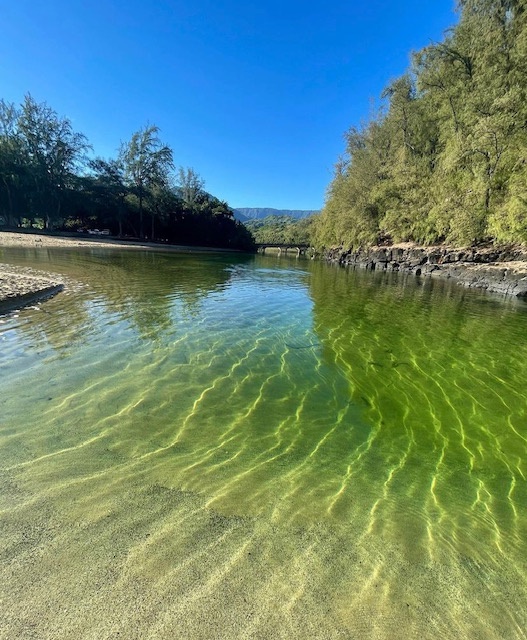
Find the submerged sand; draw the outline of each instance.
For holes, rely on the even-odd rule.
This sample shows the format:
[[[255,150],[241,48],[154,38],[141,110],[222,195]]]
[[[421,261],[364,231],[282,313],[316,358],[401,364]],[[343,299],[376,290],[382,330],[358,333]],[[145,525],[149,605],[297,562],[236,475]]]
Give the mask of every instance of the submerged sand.
[[[357,482],[368,450],[360,447],[337,495],[349,499],[341,514],[320,497],[329,494],[324,484],[335,475],[330,465],[315,484],[301,480],[308,465],[286,438],[297,447],[295,419],[276,431],[283,462],[275,494],[263,471],[277,456],[267,453],[252,467],[242,424],[238,449],[232,419],[222,425],[222,410],[215,397],[234,407],[236,396],[223,392],[222,381],[238,377],[219,366],[213,379],[207,369],[213,363],[205,346],[199,359],[178,363],[166,353],[161,339],[131,338],[125,327],[107,341],[95,341],[96,359],[87,360],[77,347],[89,338],[69,313],[79,307],[69,295],[48,302],[50,313],[29,312],[24,320],[6,321],[0,352],[0,633],[0,639],[75,640],[113,638],[164,640],[180,639],[297,639],[446,640],[451,638],[496,640],[525,638],[526,571],[524,557],[523,485],[504,463],[502,477],[486,467],[484,431],[478,431],[477,466],[469,471],[462,458],[449,466],[442,463],[444,450],[438,447],[438,466],[405,476],[402,464],[418,468],[416,457],[373,454],[372,471]],[[476,486],[473,509],[467,512],[448,511],[449,500],[438,480],[452,472],[460,494]],[[453,374],[423,367],[418,371],[440,389]],[[103,335],[116,320],[109,310],[105,322],[98,312],[95,331]],[[387,385],[411,368],[382,368]],[[248,437],[254,428],[245,404],[238,405]],[[506,536],[493,526],[496,510],[504,513]],[[190,315],[198,330],[215,316]],[[503,482],[506,500],[495,499],[491,490]],[[134,353],[143,366],[134,370],[125,353]],[[485,547],[461,542],[493,536]],[[369,496],[361,489],[370,485],[382,489]],[[303,407],[303,397],[293,390],[293,400]],[[270,420],[273,399],[269,391],[267,410]],[[165,385],[167,393],[153,393],[158,384]],[[500,439],[496,438],[497,456],[503,456]],[[33,347],[24,349],[21,340],[29,338]],[[421,512],[413,496],[422,494]],[[470,453],[463,429],[463,451]],[[402,483],[401,477],[415,477],[413,483]],[[182,425],[187,437],[176,436]],[[244,483],[255,472],[254,482]]]

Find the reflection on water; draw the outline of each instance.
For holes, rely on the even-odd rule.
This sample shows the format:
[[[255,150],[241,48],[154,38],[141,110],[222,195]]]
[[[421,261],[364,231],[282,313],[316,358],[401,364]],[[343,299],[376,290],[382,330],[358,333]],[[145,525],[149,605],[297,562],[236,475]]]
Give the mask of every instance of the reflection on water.
[[[61,273],[69,290],[40,306],[0,320],[0,433],[2,598],[8,612],[2,637],[60,637],[195,638],[525,638],[526,621],[527,460],[525,305],[467,291],[442,283],[351,272],[312,262],[214,254],[193,255],[95,250],[12,250],[0,252],[0,260]]]

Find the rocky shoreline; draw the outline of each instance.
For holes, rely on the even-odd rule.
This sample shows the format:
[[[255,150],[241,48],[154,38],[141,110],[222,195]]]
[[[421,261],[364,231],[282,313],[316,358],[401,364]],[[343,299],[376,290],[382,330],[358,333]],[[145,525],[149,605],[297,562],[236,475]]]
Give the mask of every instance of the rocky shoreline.
[[[485,247],[455,248],[443,246],[423,247],[408,243],[389,246],[375,246],[367,249],[351,250],[334,249],[327,252],[324,257],[327,261],[351,268],[360,268],[370,270],[407,273],[422,277],[430,276],[451,279],[463,286],[516,297],[527,298],[527,249],[522,247]]]

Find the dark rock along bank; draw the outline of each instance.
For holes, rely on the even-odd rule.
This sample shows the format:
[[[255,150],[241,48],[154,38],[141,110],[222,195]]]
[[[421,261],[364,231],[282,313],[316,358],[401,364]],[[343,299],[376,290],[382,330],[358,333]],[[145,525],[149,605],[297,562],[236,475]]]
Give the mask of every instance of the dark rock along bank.
[[[350,250],[334,249],[326,252],[325,257],[328,261],[352,268],[362,268],[370,270],[410,273],[419,276],[427,276],[452,278],[463,286],[488,290],[492,292],[527,298],[527,250],[521,247],[505,248],[494,247],[454,249],[446,247],[420,247],[412,245],[395,245],[393,246],[379,246],[354,251]]]

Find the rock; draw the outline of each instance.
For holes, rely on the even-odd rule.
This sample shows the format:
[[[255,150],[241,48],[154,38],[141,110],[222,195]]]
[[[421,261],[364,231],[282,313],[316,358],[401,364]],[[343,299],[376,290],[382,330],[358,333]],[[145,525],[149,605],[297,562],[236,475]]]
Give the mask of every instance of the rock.
[[[520,247],[497,248],[493,247],[454,249],[446,247],[420,247],[412,245],[395,246],[389,247],[375,247],[353,251],[332,250],[325,255],[327,261],[338,262],[342,265],[370,270],[408,273],[418,276],[429,276],[451,278],[463,286],[481,289],[506,295],[521,297],[527,297],[527,250]]]

